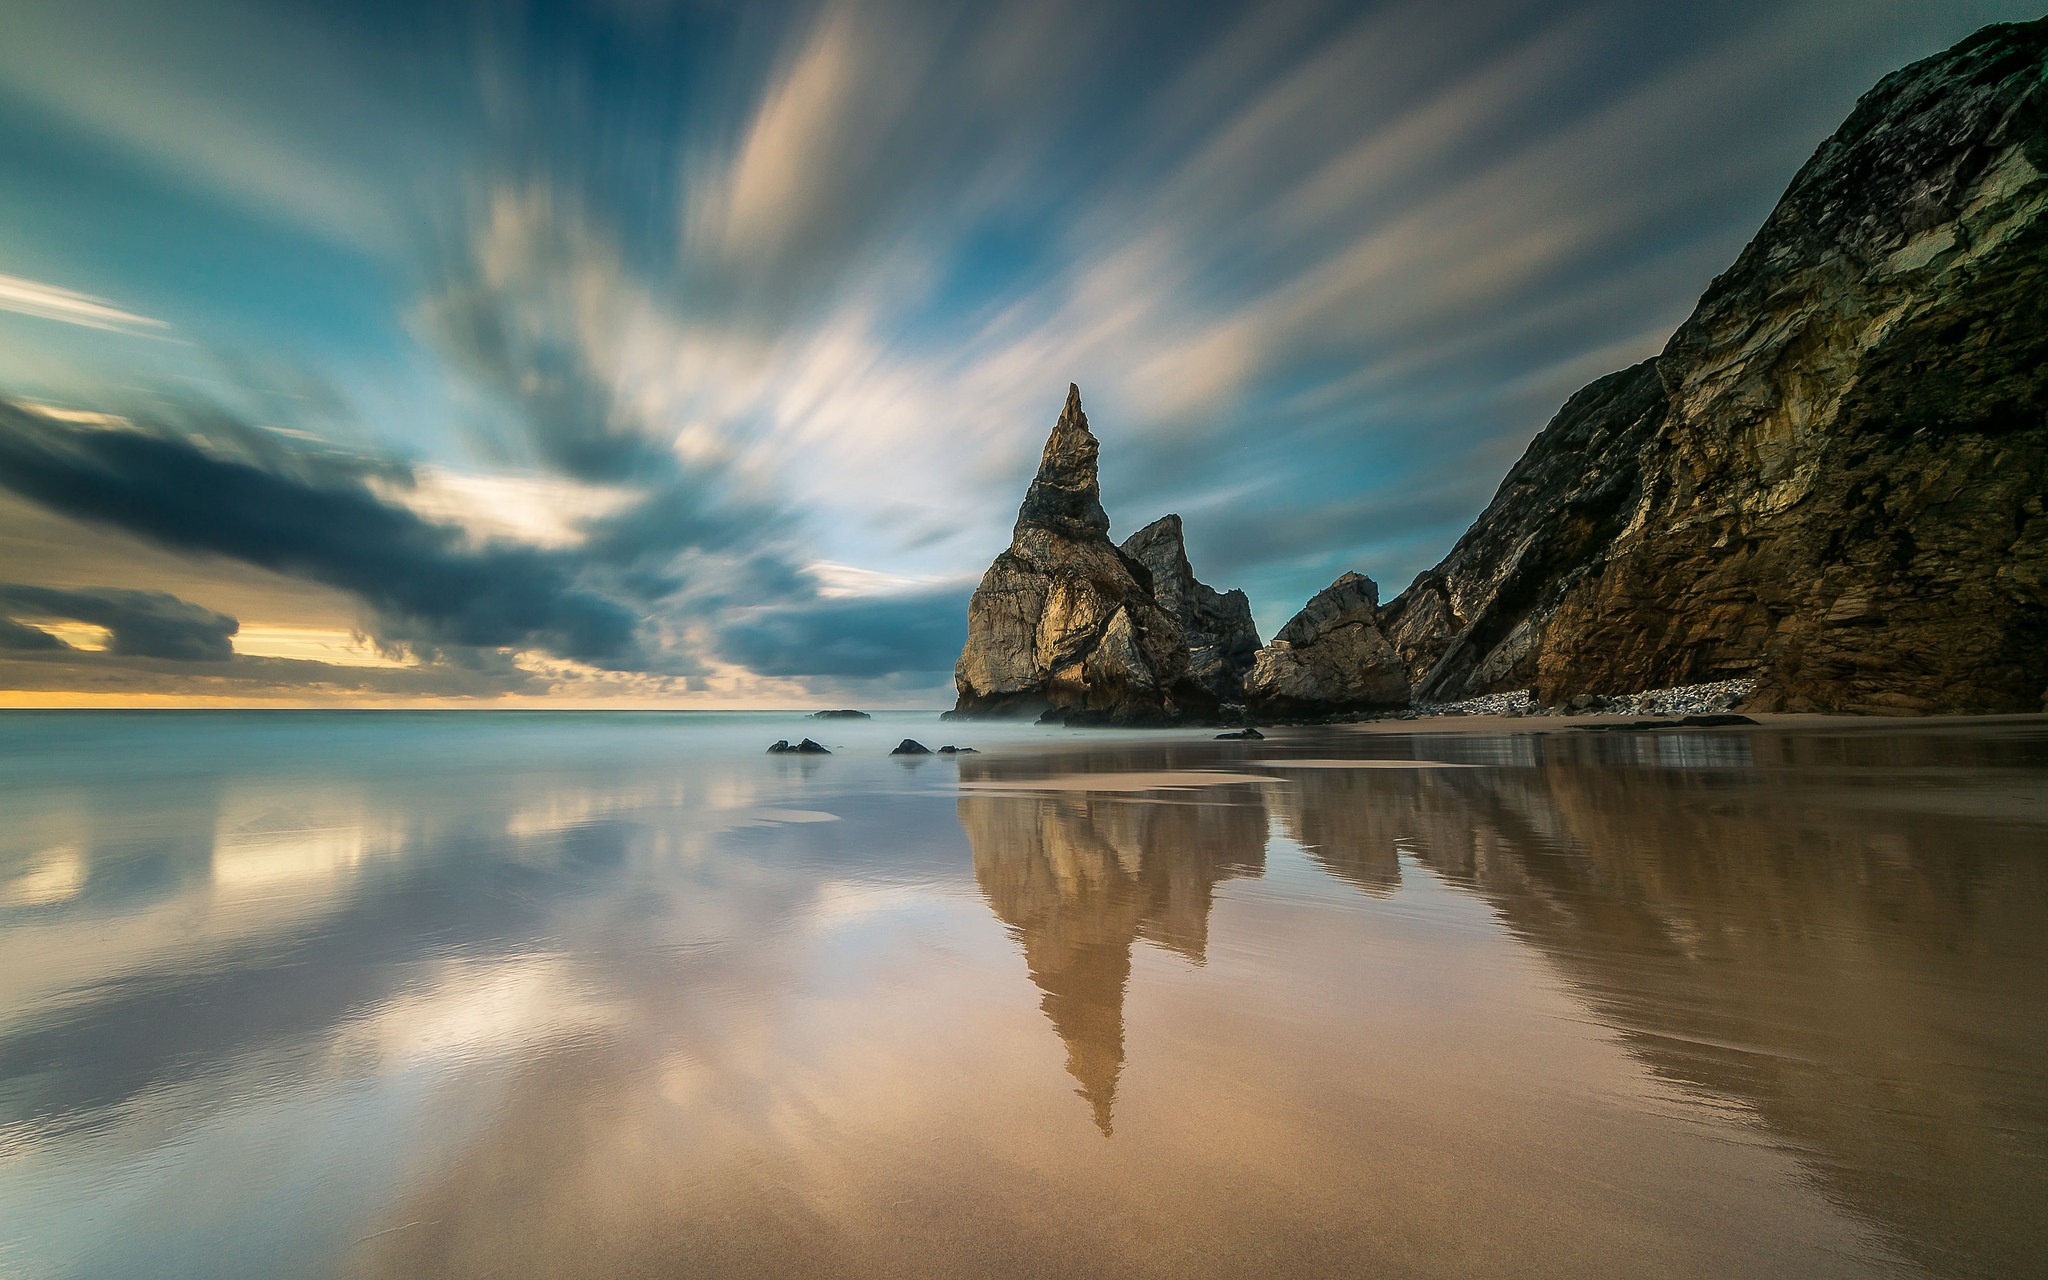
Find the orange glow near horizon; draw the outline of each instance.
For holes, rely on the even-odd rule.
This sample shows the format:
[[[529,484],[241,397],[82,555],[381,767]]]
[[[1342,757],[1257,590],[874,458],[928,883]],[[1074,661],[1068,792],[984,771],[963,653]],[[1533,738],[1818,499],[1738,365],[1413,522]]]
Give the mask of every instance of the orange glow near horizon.
[[[706,693],[703,699],[566,698],[546,695],[511,695],[489,698],[394,698],[376,695],[339,695],[326,698],[284,697],[262,698],[227,696],[0,690],[0,710],[167,710],[190,709],[357,710],[442,710],[475,711],[530,710],[597,711],[719,711],[808,712],[830,705],[845,705],[828,698],[803,702],[738,700]],[[877,710],[942,710],[935,705],[871,708]]]

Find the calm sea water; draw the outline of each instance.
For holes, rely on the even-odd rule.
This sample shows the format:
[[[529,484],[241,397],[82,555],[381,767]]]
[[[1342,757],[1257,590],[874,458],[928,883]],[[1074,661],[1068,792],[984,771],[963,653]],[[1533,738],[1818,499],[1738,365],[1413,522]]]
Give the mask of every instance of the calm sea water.
[[[932,715],[825,723],[774,715],[250,713],[0,713],[0,1277],[853,1275],[1988,1276],[2039,1275],[2048,1252],[2048,725],[1417,736],[1303,730],[1245,746],[1186,736],[941,725]],[[978,757],[890,759],[901,736],[984,747]],[[767,742],[811,734],[839,748],[831,757],[766,757]]]

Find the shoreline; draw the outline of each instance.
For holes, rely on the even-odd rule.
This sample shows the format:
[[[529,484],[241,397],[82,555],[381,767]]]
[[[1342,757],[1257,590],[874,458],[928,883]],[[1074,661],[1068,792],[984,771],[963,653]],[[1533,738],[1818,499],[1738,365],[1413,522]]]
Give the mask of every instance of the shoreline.
[[[1541,732],[1558,729],[1612,729],[1633,724],[1645,724],[1643,731],[1735,732],[1759,729],[1894,729],[1908,727],[1969,727],[1999,724],[2038,724],[2048,728],[2048,712],[2016,713],[1955,713],[1923,716],[1804,712],[1737,712],[1733,712],[1755,723],[1706,726],[1683,724],[1681,718],[1631,714],[1525,715],[1449,715],[1357,721],[1316,725],[1275,725],[1274,730],[1309,728],[1376,734],[1425,732]]]

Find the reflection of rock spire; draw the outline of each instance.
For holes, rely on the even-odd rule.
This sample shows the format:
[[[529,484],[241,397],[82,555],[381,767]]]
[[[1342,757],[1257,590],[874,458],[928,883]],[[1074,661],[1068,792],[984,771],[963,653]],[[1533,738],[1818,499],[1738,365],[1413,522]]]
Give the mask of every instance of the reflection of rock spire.
[[[1067,1049],[1067,1065],[1104,1136],[1112,1134],[1115,1096],[1124,1060],[1122,1007],[1134,940],[1142,936],[1200,963],[1205,956],[1208,914],[1215,884],[1232,876],[1262,872],[1266,821],[1263,805],[1242,803],[1156,804],[1107,797],[967,794],[959,802],[960,817],[973,847],[977,881],[993,910],[1021,941],[1031,979],[1043,992],[1041,1006]]]
[[[1107,942],[1085,943],[1071,950],[1060,968],[1031,967],[1032,979],[1045,993],[1040,1004],[1067,1048],[1067,1069],[1080,1086],[1076,1092],[1090,1104],[1096,1124],[1103,1134],[1110,1137],[1116,1088],[1124,1061],[1122,1007],[1130,966],[1130,943],[1119,945]]]

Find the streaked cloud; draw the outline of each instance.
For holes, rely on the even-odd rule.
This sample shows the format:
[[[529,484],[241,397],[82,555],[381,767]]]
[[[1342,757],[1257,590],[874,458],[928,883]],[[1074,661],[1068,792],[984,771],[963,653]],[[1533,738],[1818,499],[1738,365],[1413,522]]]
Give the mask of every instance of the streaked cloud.
[[[626,487],[583,484],[570,478],[541,475],[475,473],[428,465],[413,468],[402,483],[388,476],[367,475],[365,485],[381,499],[410,510],[427,522],[463,528],[475,544],[504,539],[550,549],[576,545],[588,537],[588,525],[632,505],[640,496]]]
[[[244,622],[234,636],[234,650],[237,655],[292,659],[344,666],[398,668],[408,665],[377,649],[372,641],[360,632],[331,628],[252,623]]]
[[[125,310],[107,300],[57,286],[15,276],[0,274],[0,309],[82,327],[129,333],[156,333],[168,328],[166,322]],[[44,413],[55,416],[65,411],[43,408]]]

